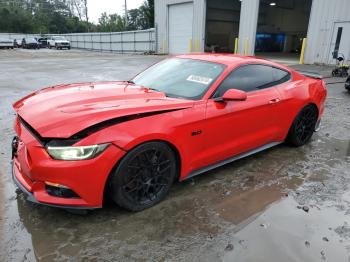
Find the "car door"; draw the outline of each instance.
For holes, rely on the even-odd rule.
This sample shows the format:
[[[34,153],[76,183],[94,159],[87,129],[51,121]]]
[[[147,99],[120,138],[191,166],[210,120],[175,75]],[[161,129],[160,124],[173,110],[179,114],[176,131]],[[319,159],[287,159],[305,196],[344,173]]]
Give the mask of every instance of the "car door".
[[[233,70],[222,82],[207,103],[206,114],[206,125],[204,129],[205,141],[206,148],[203,152],[203,162],[207,165],[223,160],[232,156],[252,150],[274,142],[281,132],[281,129],[278,124],[280,116],[279,107],[280,97],[279,93],[274,86],[274,80],[271,66],[252,64],[250,65],[245,65]],[[221,97],[228,89],[238,89],[247,92],[247,99],[244,101],[233,101],[217,102],[215,98]]]

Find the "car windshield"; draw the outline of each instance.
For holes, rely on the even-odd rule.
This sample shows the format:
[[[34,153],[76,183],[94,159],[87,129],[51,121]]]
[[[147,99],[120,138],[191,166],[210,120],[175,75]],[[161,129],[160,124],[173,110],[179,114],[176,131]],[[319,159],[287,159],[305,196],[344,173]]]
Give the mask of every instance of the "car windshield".
[[[220,64],[198,60],[177,58],[170,59],[167,59],[149,68],[135,77],[132,81],[137,85],[143,86],[158,91],[163,92],[170,97],[178,97],[197,100],[197,99],[201,99],[210,86],[224,70],[225,66]]]

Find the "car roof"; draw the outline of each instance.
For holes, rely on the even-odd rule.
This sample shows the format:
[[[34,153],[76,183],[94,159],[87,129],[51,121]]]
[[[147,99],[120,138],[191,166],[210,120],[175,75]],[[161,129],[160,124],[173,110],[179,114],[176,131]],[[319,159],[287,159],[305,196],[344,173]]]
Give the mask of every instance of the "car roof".
[[[253,63],[264,64],[273,66],[285,69],[286,70],[291,71],[291,69],[287,67],[269,60],[268,59],[252,56],[247,56],[232,54],[209,53],[193,53],[191,54],[187,54],[175,56],[175,57],[182,58],[192,59],[205,61],[218,63],[223,64],[230,67],[249,63]]]

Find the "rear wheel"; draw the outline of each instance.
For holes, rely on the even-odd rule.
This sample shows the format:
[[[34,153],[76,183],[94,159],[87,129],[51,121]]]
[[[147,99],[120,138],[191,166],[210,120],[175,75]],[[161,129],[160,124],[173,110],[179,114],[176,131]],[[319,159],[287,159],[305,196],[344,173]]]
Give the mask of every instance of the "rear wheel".
[[[120,206],[131,211],[139,211],[155,205],[165,198],[173,182],[177,172],[177,167],[176,158],[171,148],[166,144],[162,142],[149,142],[136,147],[130,151],[122,160],[112,174],[109,182],[110,190],[110,194],[113,200]]]
[[[317,108],[313,105],[308,105],[302,109],[295,119],[289,131],[286,141],[289,144],[295,146],[301,146],[307,143],[311,138],[315,130],[316,125],[318,116]]]

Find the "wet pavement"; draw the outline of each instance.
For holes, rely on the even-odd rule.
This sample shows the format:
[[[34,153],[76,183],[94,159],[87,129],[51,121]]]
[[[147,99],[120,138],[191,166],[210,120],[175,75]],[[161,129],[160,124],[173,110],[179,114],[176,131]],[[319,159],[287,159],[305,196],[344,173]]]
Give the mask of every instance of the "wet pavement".
[[[10,104],[31,91],[53,84],[73,82],[128,79],[142,69],[164,57],[152,56],[123,56],[89,52],[45,50],[34,51],[28,50],[0,51],[0,132],[2,136],[0,143],[0,249],[0,261],[196,261],[350,261],[350,94],[346,93],[343,84],[328,84],[329,95],[321,131],[314,135],[310,144],[300,148],[292,148],[282,145],[214,170],[190,180],[175,184],[166,200],[153,208],[137,213],[132,213],[122,210],[108,201],[103,209],[92,212],[85,216],[74,215],[61,210],[28,203],[12,183],[10,176],[10,142],[13,135],[12,122],[15,117]],[[328,67],[304,66],[303,69],[317,70],[326,75],[330,72]],[[341,78],[326,79],[328,83],[341,82]]]

